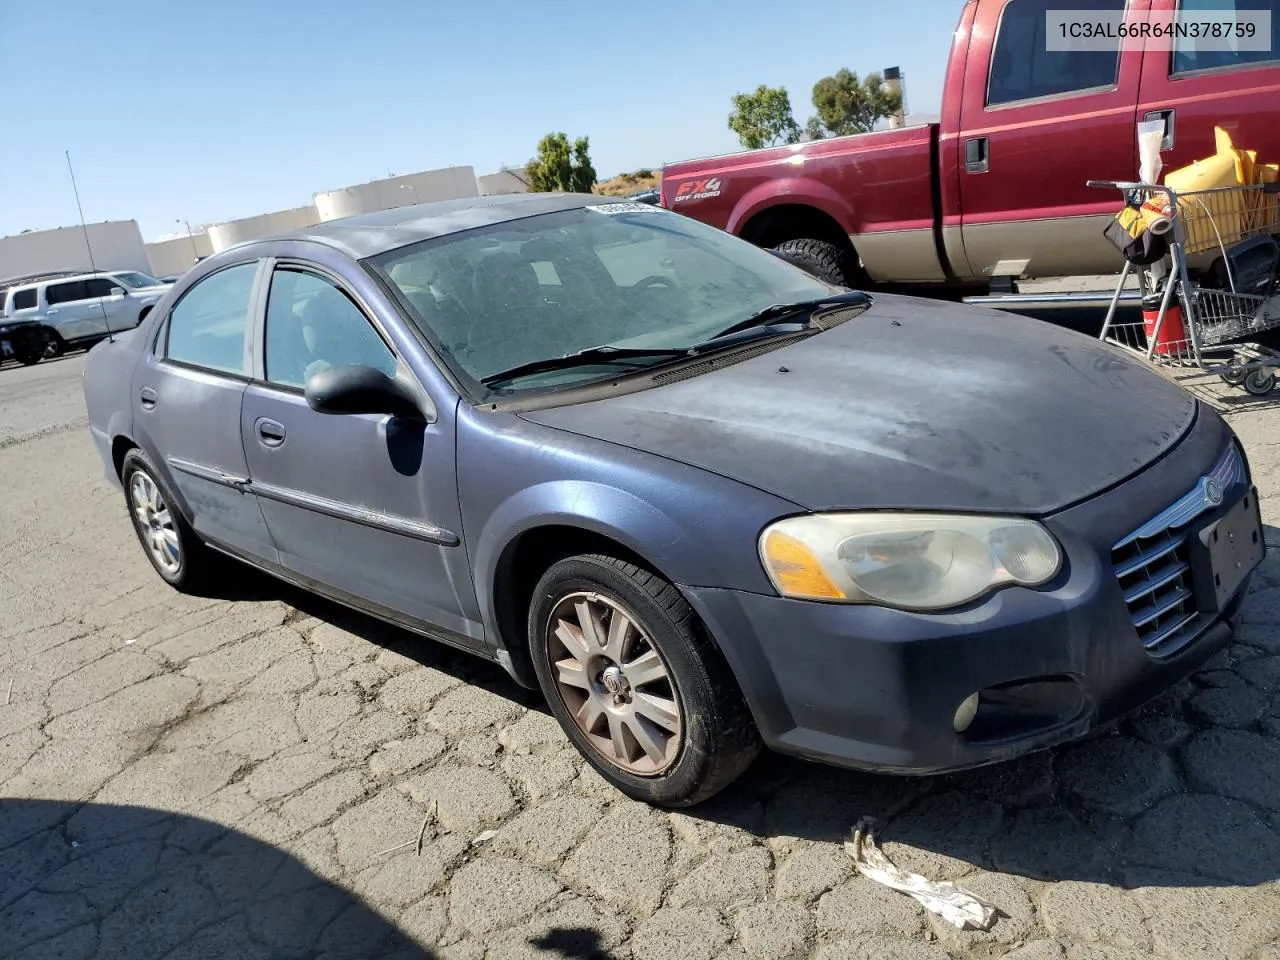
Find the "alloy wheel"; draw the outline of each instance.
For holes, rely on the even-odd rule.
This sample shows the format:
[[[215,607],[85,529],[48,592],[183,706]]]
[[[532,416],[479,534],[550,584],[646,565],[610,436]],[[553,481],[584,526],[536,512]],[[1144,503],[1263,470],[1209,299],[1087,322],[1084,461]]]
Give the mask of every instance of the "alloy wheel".
[[[156,482],[144,471],[136,471],[130,481],[130,501],[144,544],[158,566],[169,575],[175,575],[181,566],[182,556],[178,531],[175,525],[173,516]]]
[[[636,618],[615,601],[598,593],[576,592],[564,596],[552,610],[545,631],[548,657],[558,692],[574,721],[596,752],[610,763],[637,776],[658,776],[670,768],[678,759],[683,739],[682,712],[667,664]]]

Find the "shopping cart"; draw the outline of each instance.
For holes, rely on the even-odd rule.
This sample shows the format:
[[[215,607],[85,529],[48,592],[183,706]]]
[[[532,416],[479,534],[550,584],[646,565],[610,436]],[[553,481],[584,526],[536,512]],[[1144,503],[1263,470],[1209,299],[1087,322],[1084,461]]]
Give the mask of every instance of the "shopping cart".
[[[1156,365],[1199,368],[1257,396],[1272,390],[1280,364],[1280,278],[1273,269],[1265,276],[1244,276],[1238,263],[1233,270],[1234,253],[1255,238],[1280,238],[1280,184],[1270,183],[1179,193],[1165,186],[1140,182],[1088,181],[1089,187],[1120,190],[1127,201],[1150,202],[1168,215],[1168,255],[1150,267],[1136,267],[1127,259],[1099,338],[1137,354]],[[1144,302],[1141,322],[1115,322],[1122,289],[1136,268]]]

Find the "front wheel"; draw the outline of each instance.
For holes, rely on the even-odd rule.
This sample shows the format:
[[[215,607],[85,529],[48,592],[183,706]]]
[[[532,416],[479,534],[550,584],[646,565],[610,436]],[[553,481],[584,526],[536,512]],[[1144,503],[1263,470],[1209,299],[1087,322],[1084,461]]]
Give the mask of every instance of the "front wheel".
[[[552,711],[573,744],[605,779],[630,797],[661,806],[684,807],[705,800],[739,777],[759,751],[759,739],[745,703],[728,667],[678,590],[657,575],[612,556],[577,556],[557,562],[542,576],[530,605],[528,625],[535,672]]]

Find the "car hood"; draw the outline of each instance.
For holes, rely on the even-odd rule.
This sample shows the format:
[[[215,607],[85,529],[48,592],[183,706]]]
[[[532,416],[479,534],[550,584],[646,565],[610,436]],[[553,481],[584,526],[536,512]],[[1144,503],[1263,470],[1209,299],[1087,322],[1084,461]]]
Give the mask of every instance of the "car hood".
[[[739,480],[813,510],[848,508],[917,508],[1047,514],[1105,490],[1137,472],[1173,446],[1195,421],[1198,403],[1187,392],[1130,357],[1087,336],[1013,314],[913,298],[879,295],[874,306],[856,319],[796,343],[683,380],[601,400],[523,412],[535,422],[649,452]]]

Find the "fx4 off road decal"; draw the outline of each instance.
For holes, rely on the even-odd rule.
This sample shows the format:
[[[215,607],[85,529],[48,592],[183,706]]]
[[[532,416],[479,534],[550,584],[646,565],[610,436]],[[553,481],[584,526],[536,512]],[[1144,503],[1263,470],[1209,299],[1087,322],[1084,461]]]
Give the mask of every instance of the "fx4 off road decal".
[[[677,189],[673,199],[673,204],[716,197],[720,195],[722,184],[720,178],[712,178],[704,180],[692,180],[681,183]]]

